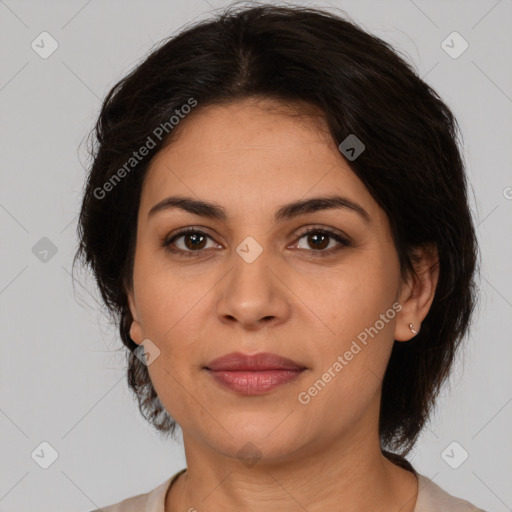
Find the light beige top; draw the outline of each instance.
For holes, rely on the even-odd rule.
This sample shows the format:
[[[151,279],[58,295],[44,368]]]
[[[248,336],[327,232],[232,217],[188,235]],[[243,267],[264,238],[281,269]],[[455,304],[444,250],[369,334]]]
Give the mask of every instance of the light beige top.
[[[442,489],[427,477],[417,473],[418,481],[418,494],[414,512],[486,512],[465,500],[452,496]],[[164,507],[167,491],[178,476],[187,470],[184,468],[151,491],[128,498],[120,502],[92,511],[93,512],[166,512]]]

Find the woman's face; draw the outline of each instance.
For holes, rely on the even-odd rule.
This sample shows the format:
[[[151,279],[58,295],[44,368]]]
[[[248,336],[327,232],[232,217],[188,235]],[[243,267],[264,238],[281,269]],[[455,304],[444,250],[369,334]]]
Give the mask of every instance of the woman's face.
[[[247,100],[231,105],[206,107],[183,121],[173,143],[154,157],[144,183],[139,207],[133,286],[128,296],[134,321],[129,335],[139,344],[143,341],[149,352],[160,351],[147,368],[162,404],[182,428],[184,439],[208,452],[234,457],[247,449],[262,461],[283,459],[334,448],[334,442],[344,446],[377,435],[381,383],[394,341],[410,339],[408,310],[400,304],[409,291],[408,285],[400,286],[399,264],[386,215],[350,168],[329,134],[322,118],[299,117],[276,102]],[[230,352],[249,354],[268,352],[289,358],[306,368],[295,379],[266,392],[247,395],[219,384],[205,367],[212,360]],[[163,208],[149,215],[151,208],[172,195],[213,204],[225,211],[225,220],[175,207]],[[348,199],[369,216],[347,207],[293,210],[274,218],[286,205],[334,195]],[[192,228],[196,233],[179,236],[167,247],[161,245],[185,228]],[[348,246],[323,232],[331,231],[349,241]]]

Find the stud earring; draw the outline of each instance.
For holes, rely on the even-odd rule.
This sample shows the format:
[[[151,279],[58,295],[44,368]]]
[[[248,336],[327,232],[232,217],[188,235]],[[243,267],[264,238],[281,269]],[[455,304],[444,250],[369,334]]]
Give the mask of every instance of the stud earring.
[[[409,327],[412,332],[412,333],[416,335],[418,333],[416,332],[418,331],[414,330],[413,325],[412,323],[409,323]]]

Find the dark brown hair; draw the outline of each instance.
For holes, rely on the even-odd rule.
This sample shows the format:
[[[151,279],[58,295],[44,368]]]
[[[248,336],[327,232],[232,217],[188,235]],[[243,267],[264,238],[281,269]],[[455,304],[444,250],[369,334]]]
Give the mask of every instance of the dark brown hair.
[[[342,15],[305,7],[280,7],[259,4],[255,6],[232,6],[213,18],[192,25],[164,41],[111,90],[105,98],[94,132],[96,137],[78,225],[79,247],[75,256],[91,267],[103,299],[127,349],[129,386],[137,398],[142,415],[162,434],[174,433],[176,424],[162,405],[154,389],[146,366],[132,352],[138,347],[128,335],[132,321],[125,291],[131,287],[138,211],[142,183],[152,157],[171,140],[172,131],[156,140],[152,152],[104,194],[97,193],[126,163],[134,151],[144,145],[155,129],[165,123],[193,98],[197,102],[196,111],[206,105],[227,103],[251,97],[275,99],[285,103],[306,103],[321,110],[337,145],[352,133],[365,144],[365,150],[357,159],[347,162],[389,218],[403,278],[414,272],[414,248],[434,243],[439,253],[439,278],[434,300],[417,336],[407,343],[395,342],[383,382],[379,431],[383,453],[405,466],[406,461],[387,452],[385,447],[404,455],[409,452],[428,419],[441,386],[448,375],[457,350],[470,324],[476,301],[474,276],[477,268],[478,247],[468,202],[465,171],[459,147],[459,130],[454,115],[438,95],[395,50]]]

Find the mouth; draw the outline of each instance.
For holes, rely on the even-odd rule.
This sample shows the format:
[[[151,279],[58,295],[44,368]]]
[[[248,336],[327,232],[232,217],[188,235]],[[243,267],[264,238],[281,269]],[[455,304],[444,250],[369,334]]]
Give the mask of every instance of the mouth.
[[[223,356],[212,361],[203,367],[213,378],[215,382],[223,387],[244,395],[257,395],[266,393],[278,387],[296,380],[307,370],[305,366],[290,359],[276,354],[264,353],[250,355],[234,352]]]

